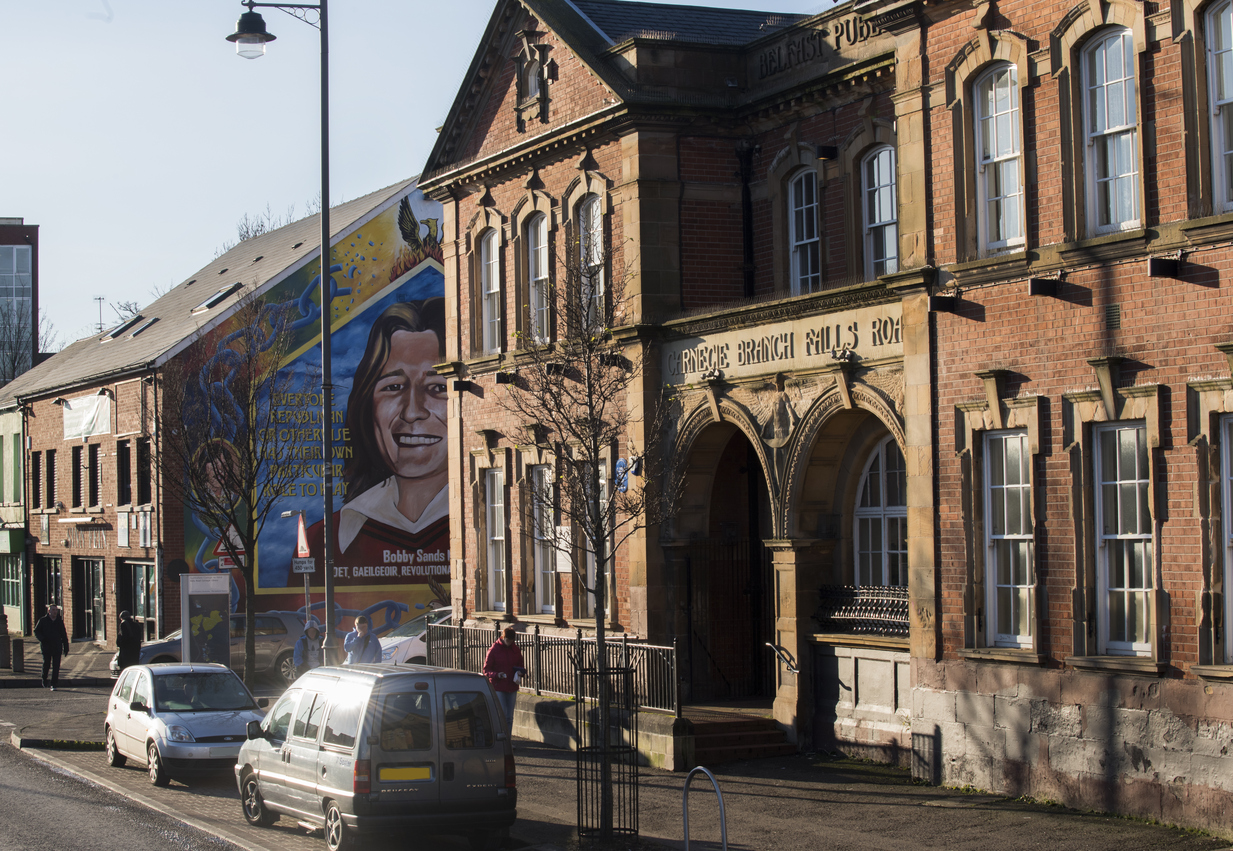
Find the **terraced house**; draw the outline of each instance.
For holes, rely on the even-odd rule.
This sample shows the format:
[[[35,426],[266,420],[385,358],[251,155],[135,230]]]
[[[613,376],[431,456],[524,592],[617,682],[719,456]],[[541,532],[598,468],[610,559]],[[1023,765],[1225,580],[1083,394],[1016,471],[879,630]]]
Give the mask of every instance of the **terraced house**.
[[[443,206],[448,372],[460,382],[450,410],[452,592],[456,611],[475,621],[514,621],[559,631],[596,626],[574,574],[553,570],[535,539],[535,479],[553,464],[498,401],[498,383],[565,332],[540,297],[606,248],[588,273],[624,282],[615,347],[650,366],[623,401],[635,417],[604,463],[605,477],[656,439],[679,499],[674,512],[618,549],[607,627],[680,648],[686,700],[766,699],[791,741],[910,763],[920,777],[1230,830],[1230,603],[1233,403],[1229,285],[1232,138],[1226,109],[1233,13],[1230,3],[853,1],[807,16],[596,0],[500,0],[420,182]],[[648,435],[649,411],[668,398],[667,430]]]

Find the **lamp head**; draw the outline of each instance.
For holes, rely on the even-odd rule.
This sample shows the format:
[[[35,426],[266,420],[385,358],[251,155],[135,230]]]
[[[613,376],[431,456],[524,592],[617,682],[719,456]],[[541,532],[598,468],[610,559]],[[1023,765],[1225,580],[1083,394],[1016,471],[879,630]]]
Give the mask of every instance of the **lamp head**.
[[[250,9],[248,12],[243,13],[238,20],[236,32],[226,37],[228,41],[235,43],[237,54],[250,60],[265,55],[265,43],[275,40],[275,36],[267,32],[265,23],[260,13],[255,12]]]

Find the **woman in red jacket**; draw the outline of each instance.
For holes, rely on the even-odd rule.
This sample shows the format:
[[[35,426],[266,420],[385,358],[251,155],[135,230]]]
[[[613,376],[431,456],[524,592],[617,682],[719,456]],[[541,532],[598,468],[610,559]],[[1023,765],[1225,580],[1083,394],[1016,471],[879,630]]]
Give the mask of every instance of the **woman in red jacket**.
[[[512,732],[515,701],[521,678],[526,672],[522,653],[516,642],[516,630],[511,626],[504,628],[502,637],[495,641],[488,651],[484,662],[483,671],[491,683],[499,703],[505,715],[507,733],[512,741]]]

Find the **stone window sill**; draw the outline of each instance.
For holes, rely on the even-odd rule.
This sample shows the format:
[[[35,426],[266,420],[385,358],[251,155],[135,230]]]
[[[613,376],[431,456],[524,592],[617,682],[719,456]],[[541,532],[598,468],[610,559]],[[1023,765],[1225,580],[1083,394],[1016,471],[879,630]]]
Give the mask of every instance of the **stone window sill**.
[[[910,648],[910,640],[906,638],[857,634],[816,633],[809,636],[811,643],[835,646],[857,647],[896,650],[907,652]]]
[[[1029,648],[1014,648],[987,647],[983,648],[964,648],[957,651],[960,657],[973,661],[1040,665],[1044,663],[1046,657]]]
[[[1155,676],[1159,676],[1163,671],[1164,665],[1149,657],[1133,656],[1071,656],[1064,659],[1065,664],[1080,670],[1097,671],[1108,671]]]
[[[1202,679],[1208,680],[1229,681],[1233,681],[1233,665],[1194,665],[1189,668],[1190,672]]]

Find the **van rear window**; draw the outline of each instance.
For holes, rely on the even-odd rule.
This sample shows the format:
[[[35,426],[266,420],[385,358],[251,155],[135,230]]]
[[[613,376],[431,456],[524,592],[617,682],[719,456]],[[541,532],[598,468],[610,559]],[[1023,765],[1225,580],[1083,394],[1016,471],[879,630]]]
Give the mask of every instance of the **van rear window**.
[[[445,747],[451,749],[490,748],[494,741],[494,736],[489,709],[483,695],[478,692],[446,692],[443,697]]]
[[[365,703],[359,700],[335,703],[331,708],[322,738],[322,744],[350,748],[354,746],[360,720]]]
[[[421,750],[430,748],[432,743],[431,728],[431,712],[429,695],[424,692],[398,693],[386,695],[382,705],[380,733],[381,749],[387,752],[410,750]]]

